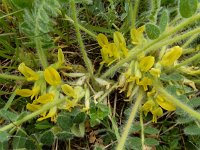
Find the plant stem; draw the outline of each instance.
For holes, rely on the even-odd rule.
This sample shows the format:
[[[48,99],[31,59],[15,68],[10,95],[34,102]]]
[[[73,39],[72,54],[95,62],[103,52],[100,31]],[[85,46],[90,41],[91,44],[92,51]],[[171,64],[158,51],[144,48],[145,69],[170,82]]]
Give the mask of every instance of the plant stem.
[[[40,42],[41,39],[39,37],[35,37],[35,42],[38,56],[43,67],[44,70],[48,65],[47,59],[45,53],[46,52],[42,49],[41,40]]]
[[[132,0],[130,0],[129,3],[130,3],[130,7],[128,8],[130,8],[129,12],[131,23],[131,28],[134,28],[135,26],[136,19],[138,11],[140,0],[135,0],[134,7],[135,8],[132,8],[133,4],[132,5]]]
[[[192,62],[193,61],[194,61],[200,58],[200,53],[198,54],[197,54],[187,59],[174,67],[174,68],[178,68],[184,65],[186,65]]]
[[[76,8],[75,1],[73,0],[71,0],[71,6],[72,14],[74,22],[74,25],[76,30],[77,40],[78,40],[82,55],[83,55],[83,59],[87,68],[88,71],[90,75],[90,77],[94,78],[93,77],[93,68],[92,63],[88,57],[86,52],[85,49],[81,35],[79,28],[78,22],[76,14]]]
[[[141,133],[141,138],[142,150],[145,150],[145,146],[144,141],[145,140],[144,137],[144,130],[143,117],[143,113],[141,110],[140,115],[140,119]]]
[[[121,137],[119,141],[118,140],[118,144],[116,150],[123,150],[123,148],[124,146],[129,133],[129,131],[132,125],[132,123],[135,117],[141,101],[143,97],[143,95],[140,91],[138,95],[139,96],[137,96],[135,104],[134,104],[128,120],[123,132]]]
[[[13,75],[3,74],[5,73],[1,74],[0,75],[1,80],[2,79],[15,80],[26,80],[25,77]]]
[[[198,34],[192,36],[183,44],[182,48],[186,48],[192,41],[198,37]]]
[[[173,96],[168,93],[161,85],[159,82],[155,82],[154,85],[155,88],[164,96],[170,101],[176,105],[178,107],[179,107],[193,117],[199,119],[200,121],[200,113],[196,111],[187,105],[183,103],[179,100]]]
[[[157,42],[156,44],[154,41],[149,44],[146,44],[148,45],[143,47],[145,48],[139,49],[133,49],[130,51],[130,55],[124,59],[123,59],[120,61],[115,65],[107,70],[101,77],[102,78],[104,78],[112,74],[120,67],[125,63],[130,61],[136,58],[137,56],[140,52],[145,52],[143,51],[149,52],[153,50],[155,50],[162,47],[163,46],[177,42],[186,38],[192,35],[200,33],[200,28],[196,28],[198,29],[195,29],[189,32],[179,36],[171,39],[172,40],[168,40],[160,41],[160,42],[156,40]]]
[[[54,107],[59,104],[67,100],[63,99],[60,99],[58,100],[51,102],[53,103],[48,103],[46,104],[40,109],[26,116],[21,119],[7,125],[1,128],[0,127],[0,131],[5,131],[11,128],[19,125],[26,121],[27,121],[46,111],[53,107]]]
[[[95,40],[97,37],[98,36],[94,33],[90,31],[84,27],[82,25],[78,23],[78,27],[83,31],[94,38]],[[70,22],[75,25],[75,24],[74,20],[70,17],[66,15],[65,14],[65,19],[69,21]]]

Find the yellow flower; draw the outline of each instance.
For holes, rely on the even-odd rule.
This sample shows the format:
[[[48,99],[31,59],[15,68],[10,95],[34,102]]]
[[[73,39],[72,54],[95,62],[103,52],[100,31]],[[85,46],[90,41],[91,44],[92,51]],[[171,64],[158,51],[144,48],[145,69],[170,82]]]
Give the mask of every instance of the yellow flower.
[[[144,112],[145,116],[149,113],[147,112],[151,112],[152,111],[154,106],[156,105],[154,101],[151,99],[150,99],[144,103],[142,107],[142,111]]]
[[[30,68],[28,67],[23,63],[21,63],[18,68],[19,71],[26,77],[27,81],[35,81],[39,79],[39,75],[34,71]]]
[[[137,29],[133,28],[131,30],[131,34],[130,32],[131,36],[132,44],[136,45],[141,44],[144,38],[143,35],[144,29],[145,31],[145,26],[142,26]]]
[[[144,89],[144,91],[147,91],[148,89],[147,85],[148,87],[148,85],[152,85],[152,80],[147,77],[144,77],[138,84],[138,85],[142,85]]]
[[[65,108],[67,110],[71,112],[72,108],[73,108],[78,105],[76,100],[70,100],[66,99],[66,103],[67,101]]]
[[[61,78],[58,72],[52,67],[49,67],[45,69],[44,73],[44,77],[47,83],[53,86],[59,86],[57,85],[61,84]]]
[[[176,110],[176,106],[171,102],[166,100],[166,98],[160,95],[159,94],[156,98],[156,102],[164,109],[169,111],[173,111]]]
[[[101,34],[98,34],[97,38],[98,44],[102,47],[103,47],[109,44],[107,37],[103,34],[99,33]]]
[[[64,57],[64,55],[61,48],[59,48],[58,51],[58,57],[57,55],[58,59],[58,63],[61,65],[65,62]]]
[[[61,86],[63,92],[67,95],[74,98],[77,98],[77,95],[75,91],[70,85],[66,84],[65,84]]]
[[[117,31],[115,32],[114,32],[113,36],[114,42],[116,45],[126,47],[126,43],[124,38],[122,34],[123,33],[121,33]]]
[[[33,92],[32,90],[28,89],[17,89],[16,92],[16,94],[21,96],[24,97],[28,97],[32,96]]]
[[[157,123],[157,118],[162,116],[163,114],[163,110],[159,107],[158,107],[154,109],[150,112],[154,115],[153,116],[152,122]]]
[[[149,72],[151,72],[149,73],[155,77],[158,77],[159,79],[161,72],[161,70],[156,68],[151,68]]]
[[[140,61],[139,66],[141,71],[145,72],[149,71],[154,64],[155,60],[156,59],[152,56],[145,56],[147,57],[143,57]]]
[[[26,108],[30,111],[36,111],[42,107],[41,105],[35,104],[31,104],[29,102],[26,106]]]
[[[51,121],[54,122],[56,121],[57,109],[56,105],[55,107],[51,108],[48,113],[49,114],[45,114],[47,115],[41,117],[37,119],[37,121],[41,121],[48,118],[51,118]]]
[[[178,46],[176,46],[172,48],[167,52],[166,52],[162,58],[161,63],[161,65],[165,66],[169,66],[173,65],[176,60],[182,55],[182,48]]]
[[[37,99],[33,101],[33,104],[38,104],[36,103],[45,104],[51,102],[54,100],[54,94],[50,93],[49,93],[42,95]]]

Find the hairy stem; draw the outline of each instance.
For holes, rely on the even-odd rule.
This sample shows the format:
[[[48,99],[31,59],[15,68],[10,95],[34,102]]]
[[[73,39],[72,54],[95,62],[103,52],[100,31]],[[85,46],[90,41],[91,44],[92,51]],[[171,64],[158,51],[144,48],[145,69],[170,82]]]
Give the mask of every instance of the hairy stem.
[[[92,63],[88,57],[86,51],[85,52],[85,47],[83,43],[83,42],[79,28],[78,22],[76,14],[76,8],[75,1],[73,0],[71,0],[71,7],[74,23],[74,24],[76,31],[77,39],[81,50],[82,56],[83,54],[83,59],[87,68],[88,71],[91,77],[93,77],[93,68]]]
[[[178,107],[179,107],[193,117],[200,120],[200,113],[196,111],[187,105],[183,103],[179,100],[173,96],[168,93],[161,85],[159,82],[155,82],[154,85],[155,88],[164,96],[170,101],[176,105]]]
[[[131,127],[134,119],[135,117],[140,104],[143,97],[143,95],[140,91],[138,95],[139,96],[137,96],[135,104],[134,104],[128,120],[123,132],[121,137],[119,141],[118,140],[118,144],[116,150],[123,150],[125,143],[129,133]]]
[[[26,80],[25,77],[13,75],[3,74],[5,73],[1,74],[0,75],[1,80],[2,79],[15,80]]]

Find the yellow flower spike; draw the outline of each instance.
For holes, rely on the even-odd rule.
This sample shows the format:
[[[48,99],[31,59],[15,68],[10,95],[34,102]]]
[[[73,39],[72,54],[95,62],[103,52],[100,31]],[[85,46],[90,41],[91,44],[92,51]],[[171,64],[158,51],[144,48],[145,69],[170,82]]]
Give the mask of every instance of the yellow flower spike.
[[[147,116],[148,112],[151,112],[152,111],[154,106],[155,106],[155,102],[151,99],[150,99],[144,103],[142,107],[142,111],[143,111],[145,116]]]
[[[155,60],[156,59],[152,56],[147,56],[145,57],[144,57],[140,60],[139,65],[141,71],[146,72],[150,70],[154,64]]]
[[[61,65],[65,62],[64,57],[64,55],[61,48],[59,48],[58,50],[58,54],[57,58],[58,56],[58,61],[59,65]]]
[[[75,91],[70,85],[66,84],[65,84],[61,86],[63,92],[67,95],[74,98],[77,98],[77,95]]]
[[[142,85],[144,89],[144,91],[147,91],[148,89],[147,85],[148,87],[148,85],[152,85],[152,80],[147,77],[144,77],[138,84],[138,85]]]
[[[47,83],[53,86],[59,86],[57,85],[61,84],[61,78],[59,74],[56,70],[56,69],[53,68],[53,67],[49,67],[45,69],[44,73],[44,77]]]
[[[28,67],[23,63],[21,63],[18,68],[19,71],[26,77],[27,81],[35,81],[39,79],[39,75],[34,71],[30,68]]]
[[[52,108],[51,108],[46,116],[41,117],[37,119],[37,121],[41,121],[48,118],[51,118],[51,121],[55,122],[55,120],[56,122],[55,117],[57,113],[57,107],[56,106]]]
[[[163,111],[162,108],[158,107],[158,108],[152,110],[151,112],[153,115],[153,117],[152,122],[157,123],[157,118],[162,116],[163,115]]]
[[[114,42],[116,45],[126,47],[126,43],[123,35],[121,35],[123,34],[117,31],[115,33],[114,31],[113,38]]]
[[[133,28],[131,30],[131,34],[130,32],[131,36],[132,44],[136,45],[141,44],[142,40],[143,42],[144,36],[143,38],[143,33],[145,29],[145,26],[142,26],[137,29]]]
[[[169,111],[173,111],[176,110],[176,106],[171,102],[166,100],[166,98],[160,95],[159,94],[156,98],[156,101],[159,105],[160,106],[164,109]]]
[[[152,76],[157,77],[159,78],[161,73],[161,70],[160,69],[152,68],[151,67],[150,71],[149,71]]]
[[[45,104],[53,101],[54,99],[54,94],[48,93],[43,95],[42,95],[37,99],[33,101],[34,104],[38,103],[43,104]]]
[[[100,33],[101,34],[98,34],[97,38],[98,44],[102,47],[103,47],[109,44],[108,40],[106,36],[104,34]]]
[[[29,97],[33,95],[33,91],[29,89],[17,89],[16,92],[16,94],[21,96],[24,97]]]
[[[174,63],[182,54],[182,48],[178,46],[176,46],[172,48],[167,52],[166,52],[162,58],[161,63],[161,65],[165,66],[169,66],[168,67],[174,64]]]

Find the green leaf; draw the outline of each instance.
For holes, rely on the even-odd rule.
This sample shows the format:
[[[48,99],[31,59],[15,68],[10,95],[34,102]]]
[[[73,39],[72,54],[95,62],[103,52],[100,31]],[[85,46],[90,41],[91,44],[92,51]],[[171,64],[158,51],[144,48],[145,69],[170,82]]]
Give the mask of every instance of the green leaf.
[[[141,144],[141,139],[137,137],[129,137],[126,142],[126,149],[129,149],[133,150],[131,149],[137,150],[141,150],[142,145]]]
[[[3,142],[8,141],[9,137],[9,134],[8,133],[4,131],[0,131],[0,142]]]
[[[184,129],[184,133],[188,135],[200,135],[200,128],[196,125],[191,125],[189,126]]]
[[[6,141],[4,142],[0,142],[0,150],[7,150],[8,148],[8,142]]]
[[[72,126],[71,131],[75,136],[80,137],[84,137],[85,131],[85,123],[80,123],[79,125],[75,124]]]
[[[196,97],[198,98],[194,98],[190,99],[189,104],[190,105],[194,108],[196,108],[200,106],[200,97]]]
[[[73,123],[75,123],[79,124],[85,121],[86,117],[86,114],[83,112],[79,112],[81,113],[78,113],[75,117],[73,121]]]
[[[159,145],[159,141],[155,140],[157,139],[149,138],[145,138],[145,144],[149,146],[154,146]]]
[[[31,8],[32,4],[34,1],[35,0],[11,0],[12,2],[17,8],[22,9],[27,8]]]
[[[47,131],[43,133],[40,140],[44,145],[48,145],[51,146],[53,144],[54,140],[54,135],[51,131]]]
[[[26,134],[21,130],[23,129],[18,129],[16,134],[13,139],[12,145],[13,149],[18,149],[26,147],[25,146],[26,141],[27,139]]]
[[[176,73],[173,73],[168,75],[166,74],[162,74],[160,78],[161,80],[166,81],[181,81],[185,78],[181,75]]]
[[[176,121],[178,124],[184,124],[189,123],[195,120],[196,119],[191,117],[191,116],[186,115],[184,116],[179,117]]]
[[[149,134],[158,134],[159,132],[159,130],[155,128],[150,127],[146,127],[144,131],[144,133]]]
[[[179,7],[179,11],[182,17],[184,18],[188,18],[192,16],[197,11],[198,5],[198,0],[180,0]]]
[[[73,124],[73,120],[71,116],[63,114],[62,114],[58,116],[57,121],[58,126],[60,126],[63,130],[68,131],[69,131]]]
[[[159,27],[161,32],[164,32],[167,26],[168,22],[168,14],[167,10],[163,10],[161,15],[159,23]]]
[[[25,148],[29,150],[36,149],[37,149],[35,144],[33,140],[28,139],[27,141],[26,139]]]
[[[160,33],[160,31],[159,27],[153,24],[149,24],[151,23],[145,25],[145,30],[149,38],[149,39],[153,40],[159,37]]]
[[[36,124],[35,123],[35,128],[37,129],[41,129],[39,130],[43,129],[47,129],[52,127],[52,124],[51,124],[46,120],[39,122]]]
[[[14,113],[6,110],[5,109],[1,109],[0,112],[0,117],[4,118],[5,120],[12,121],[12,122],[16,121],[17,118],[17,114]]]
[[[58,139],[64,140],[68,140],[73,138],[73,134],[69,132],[65,131],[61,132],[60,132],[55,135],[59,138]]]

